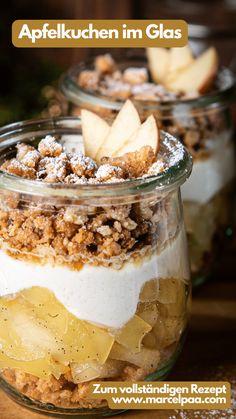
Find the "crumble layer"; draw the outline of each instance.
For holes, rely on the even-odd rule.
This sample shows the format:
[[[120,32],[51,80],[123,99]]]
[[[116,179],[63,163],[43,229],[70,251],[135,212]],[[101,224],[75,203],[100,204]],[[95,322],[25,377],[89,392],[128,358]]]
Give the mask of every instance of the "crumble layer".
[[[74,384],[70,375],[71,374],[63,375],[60,379],[56,379],[52,376],[47,380],[36,377],[30,374],[24,373],[23,371],[11,369],[5,369],[2,373],[3,378],[17,390],[32,399],[38,400],[44,403],[50,403],[56,406],[74,408],[97,408],[108,405],[105,400],[99,400],[91,399],[89,392],[89,383]],[[146,377],[146,372],[144,369],[126,365],[123,370],[120,376],[115,378],[115,380],[124,381],[135,381],[142,380]]]

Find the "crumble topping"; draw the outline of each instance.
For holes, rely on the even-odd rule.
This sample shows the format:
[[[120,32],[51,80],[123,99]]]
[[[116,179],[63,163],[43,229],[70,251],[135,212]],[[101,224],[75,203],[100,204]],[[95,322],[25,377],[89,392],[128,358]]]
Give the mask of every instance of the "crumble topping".
[[[124,172],[121,167],[115,165],[107,164],[102,164],[97,171],[96,176],[96,180],[97,178],[100,182],[113,181],[114,181],[118,179],[122,179],[124,176]]]
[[[148,73],[146,68],[138,68],[130,67],[125,70],[123,74],[123,78],[124,82],[129,83],[133,85],[141,84],[147,82],[148,78]]]
[[[130,98],[137,100],[147,101],[148,100],[160,102],[161,101],[170,101],[178,99],[184,99],[197,97],[199,93],[194,91],[186,93],[181,92],[172,92],[160,84],[156,84],[150,81],[147,68],[145,67],[129,67],[121,71],[117,68],[116,63],[110,54],[106,54],[97,56],[94,61],[94,70],[82,70],[78,77],[78,84],[83,88],[95,91],[103,95],[123,100]]]
[[[25,156],[28,152],[36,150],[34,148],[34,147],[27,144],[21,143],[20,143],[16,145],[17,152],[16,157],[16,158],[18,161],[22,161]]]
[[[49,135],[48,135],[43,139],[41,140],[38,146],[38,150],[41,155],[41,156],[45,157],[47,156],[51,157],[55,157],[59,156],[62,152],[62,148],[61,144],[58,143],[55,138]]]
[[[88,177],[94,177],[95,171],[97,170],[97,166],[95,162],[91,158],[87,157],[84,156],[82,152],[77,153],[73,155],[70,160],[70,164],[72,171],[79,177],[83,177],[81,176]]]
[[[114,70],[115,66],[115,63],[111,55],[109,54],[103,54],[105,55],[100,55],[95,58],[95,66],[96,70],[100,73],[109,73]]]
[[[36,170],[31,167],[29,167],[25,165],[20,161],[15,158],[12,159],[8,161],[6,161],[0,166],[1,170],[2,170],[20,177],[22,177],[30,179],[36,179]]]
[[[148,146],[144,146],[139,151],[126,153],[122,156],[118,157],[104,157],[100,160],[104,163],[107,163],[113,166],[117,166],[121,168],[125,174],[127,178],[137,178],[142,176],[147,173],[148,169],[150,168],[153,163],[155,159],[155,155],[152,148]]]
[[[89,70],[85,72],[85,71],[81,73],[80,82],[80,86],[85,88],[85,87],[89,89],[95,89],[99,80],[99,73],[98,73],[95,71],[91,71],[90,72]]]
[[[17,145],[17,150],[16,157],[5,161],[0,167],[0,169],[14,175],[29,179],[47,182],[48,183],[85,184],[92,184],[108,182],[116,182],[123,181],[129,178],[137,178],[147,174],[152,165],[152,173],[157,174],[167,169],[167,165],[161,162],[153,166],[154,161],[156,158],[152,148],[149,146],[144,146],[138,151],[126,153],[122,156],[113,158],[104,157],[100,160],[102,164],[98,167],[97,163],[91,158],[86,156],[81,152],[73,153],[66,153],[63,149],[62,145],[53,137],[48,135],[38,143],[38,149],[23,143]],[[183,153],[183,149],[180,144],[180,152],[182,149],[182,155],[174,152],[174,148],[172,151],[176,157],[176,161],[182,157]]]

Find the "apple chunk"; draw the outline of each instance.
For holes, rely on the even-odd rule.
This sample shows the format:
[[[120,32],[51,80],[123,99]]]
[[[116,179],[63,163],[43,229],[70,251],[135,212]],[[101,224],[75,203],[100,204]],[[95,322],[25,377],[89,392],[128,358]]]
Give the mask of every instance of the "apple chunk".
[[[215,48],[211,47],[202,54],[188,66],[183,70],[176,74],[176,78],[170,80],[166,85],[170,90],[175,91],[181,91],[186,93],[192,91],[197,91],[200,93],[204,93],[208,90],[212,83],[216,75],[218,68],[218,60],[217,53]]]
[[[156,121],[153,115],[150,115],[147,119],[129,139],[116,153],[116,156],[126,154],[124,153],[132,152],[136,151],[140,149],[144,146],[151,146],[155,154],[157,153],[159,145],[159,131],[157,127]]]
[[[167,73],[170,60],[170,55],[168,50],[164,48],[147,48],[147,55],[149,66],[150,71],[152,78],[155,83],[162,83],[165,78]]]
[[[166,76],[166,79],[170,80],[174,77],[176,77],[177,73],[190,65],[194,60],[191,49],[187,44],[186,46],[182,47],[171,48],[169,51],[170,56],[169,61],[169,65],[168,72]]]
[[[117,150],[121,148],[131,136],[141,125],[140,119],[138,113],[136,109],[130,100],[127,100],[121,109],[113,123],[104,142],[103,142],[96,155],[96,160],[98,161],[104,156],[112,157],[112,156],[116,155]]]
[[[83,109],[81,113],[82,132],[83,136],[85,152],[86,155],[94,159],[98,151],[105,139],[108,134],[110,127],[103,119],[94,113],[90,111]]]

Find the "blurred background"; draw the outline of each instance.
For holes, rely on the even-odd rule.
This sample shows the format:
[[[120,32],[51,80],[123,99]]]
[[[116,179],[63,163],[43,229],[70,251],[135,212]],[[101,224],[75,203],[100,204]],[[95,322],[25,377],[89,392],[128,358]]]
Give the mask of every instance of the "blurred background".
[[[60,74],[72,64],[104,51],[92,49],[17,49],[11,45],[11,23],[17,19],[135,19],[176,18],[185,19],[189,25],[189,34],[191,46],[196,54],[209,45],[215,45],[220,53],[221,63],[236,71],[236,0],[121,0],[117,1],[103,0],[42,0],[37,5],[29,0],[10,0],[1,3],[1,16],[0,37],[1,47],[0,64],[2,80],[0,86],[0,124],[42,115],[49,102],[50,106],[54,106],[56,114],[57,100],[50,86],[56,86]],[[120,54],[119,50],[113,49],[113,55]]]

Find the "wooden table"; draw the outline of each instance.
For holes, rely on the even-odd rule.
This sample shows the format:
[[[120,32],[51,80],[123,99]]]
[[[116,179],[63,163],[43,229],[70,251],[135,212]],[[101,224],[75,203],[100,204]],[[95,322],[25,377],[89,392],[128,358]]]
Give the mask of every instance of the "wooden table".
[[[236,387],[236,277],[235,273],[236,259],[236,246],[232,245],[227,250],[223,261],[218,267],[214,277],[194,292],[192,311],[192,316],[190,328],[184,349],[169,379],[170,380],[186,381],[197,380],[201,381],[206,380],[219,380],[223,379],[232,383]],[[131,419],[169,419],[180,418],[187,419],[191,418],[208,419],[236,418],[236,410],[232,417],[225,412],[213,415],[210,411],[200,413],[187,411],[182,412],[153,410],[151,411],[131,411],[123,415],[114,416],[118,419],[124,418]],[[42,419],[44,416],[28,411],[12,402],[3,392],[0,392],[0,419]]]

